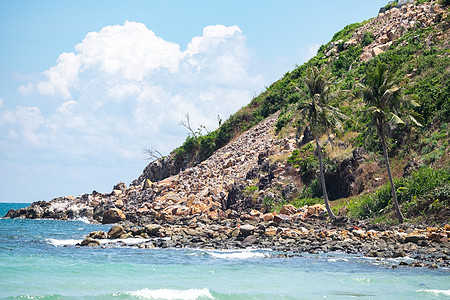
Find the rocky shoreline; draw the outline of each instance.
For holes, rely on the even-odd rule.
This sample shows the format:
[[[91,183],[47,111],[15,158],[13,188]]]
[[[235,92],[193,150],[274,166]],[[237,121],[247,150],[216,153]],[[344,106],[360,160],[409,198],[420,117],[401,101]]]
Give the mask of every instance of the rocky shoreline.
[[[83,218],[92,223],[115,224],[109,232],[92,232],[79,246],[103,246],[108,240],[121,239],[134,238],[143,240],[134,246],[144,248],[168,248],[233,249],[256,248],[277,250],[287,257],[304,253],[324,253],[337,252],[363,255],[379,259],[409,257],[415,259],[410,265],[415,267],[450,268],[450,251],[449,247],[450,225],[446,224],[436,227],[403,224],[396,226],[373,225],[366,221],[354,221],[340,215],[336,221],[327,220],[324,206],[319,204],[297,208],[291,205],[284,205],[278,213],[267,213],[262,204],[268,198],[277,203],[279,197],[287,197],[298,189],[298,178],[291,175],[298,173],[284,162],[296,147],[296,137],[277,138],[272,130],[277,118],[276,113],[244,133],[234,141],[217,151],[206,161],[154,183],[147,178],[128,187],[123,182],[115,185],[111,193],[94,192],[76,197],[70,196],[32,203],[29,207],[9,211],[5,218],[43,218],[63,220]],[[356,148],[350,157],[342,162],[338,176],[346,182],[336,181],[347,191],[354,189],[353,181],[365,156]]]
[[[359,254],[381,260],[389,258],[412,258],[408,262],[401,260],[396,264],[391,265],[392,268],[403,266],[435,268],[450,268],[450,252],[448,238],[450,231],[450,224],[442,227],[430,227],[405,224],[390,227],[386,226],[373,225],[366,221],[352,221],[345,217],[340,217],[334,221],[328,220],[324,215],[323,207],[319,205],[302,208],[314,213],[301,218],[298,213],[289,214],[294,206],[286,205],[281,209],[288,214],[262,214],[257,211],[231,219],[216,221],[199,216],[167,223],[151,223],[141,226],[126,222],[120,225],[116,224],[107,232],[99,231],[91,232],[78,246],[99,247],[109,240],[122,239],[122,245],[149,249],[158,248],[187,248],[211,250],[235,250],[251,248],[258,249],[270,249],[277,252],[279,257],[287,257],[300,256],[304,253],[336,253]],[[127,238],[134,238],[133,245],[127,245]],[[142,239],[140,243],[135,242],[135,238]]]

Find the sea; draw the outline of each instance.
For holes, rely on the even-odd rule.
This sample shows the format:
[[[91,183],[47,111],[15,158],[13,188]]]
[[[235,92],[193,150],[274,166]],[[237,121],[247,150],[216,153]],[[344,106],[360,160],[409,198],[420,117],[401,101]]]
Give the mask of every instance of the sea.
[[[95,248],[76,246],[88,232],[99,230],[108,231],[112,225],[95,225],[81,219],[68,221],[48,220],[0,219],[0,299],[216,299],[433,299],[450,299],[450,270],[407,267],[391,268],[399,263],[398,259],[379,260],[341,253],[315,254],[304,253],[291,257],[266,249],[244,249],[232,251],[217,251],[197,249],[142,249],[138,247],[140,240],[115,240],[114,243]],[[29,206],[22,203],[0,203],[0,216],[5,215],[8,210]],[[407,257],[401,260],[413,260]]]

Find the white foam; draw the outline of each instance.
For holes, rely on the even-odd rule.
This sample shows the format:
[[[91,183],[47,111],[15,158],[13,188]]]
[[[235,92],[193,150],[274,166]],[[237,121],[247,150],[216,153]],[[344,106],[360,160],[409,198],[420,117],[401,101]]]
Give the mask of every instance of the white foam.
[[[80,218],[76,218],[75,221],[80,221],[87,224],[90,224],[90,222],[88,218],[86,217],[78,217]]]
[[[82,242],[82,239],[55,239],[49,238],[44,241],[56,247],[65,246],[73,246],[77,244]]]
[[[329,258],[328,261],[331,262],[336,262],[341,261],[348,262],[348,259],[342,258]]]
[[[251,251],[237,251],[239,252],[233,251],[228,251],[220,252],[208,251],[207,253],[211,256],[216,258],[225,259],[243,259],[258,258],[262,258],[267,257],[270,255],[268,253],[264,253]]]
[[[135,238],[128,238],[124,239],[99,239],[100,244],[104,245],[115,244],[121,244],[132,245],[136,245],[147,242],[152,240],[153,239]]]
[[[146,289],[128,292],[126,294],[147,299],[153,299],[184,300],[208,299],[215,299],[211,294],[207,288],[201,289],[178,290],[170,289],[163,289],[151,290],[146,288]]]
[[[443,290],[431,289],[427,289],[425,290],[417,290],[417,292],[422,292],[429,293],[437,295],[441,295],[450,296],[450,290]]]

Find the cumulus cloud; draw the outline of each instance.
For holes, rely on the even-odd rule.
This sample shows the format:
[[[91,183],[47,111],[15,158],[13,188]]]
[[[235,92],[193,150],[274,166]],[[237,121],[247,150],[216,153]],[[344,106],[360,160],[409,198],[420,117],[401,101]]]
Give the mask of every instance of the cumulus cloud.
[[[263,77],[250,74],[251,60],[244,35],[238,26],[215,25],[204,27],[202,35],[193,37],[183,52],[178,44],[164,40],[143,24],[135,22],[125,22],[124,25],[107,26],[97,32],[89,32],[82,41],[74,47],[74,51],[60,54],[55,65],[42,72],[41,79],[21,86],[18,91],[29,98],[36,93],[60,101],[52,112],[41,110],[37,107],[18,107],[14,110],[2,111],[0,126],[11,138],[19,136],[34,146],[47,147],[63,153],[105,158],[105,154],[125,157],[140,156],[141,147],[156,147],[166,153],[179,145],[186,136],[186,132],[177,123],[189,112],[194,126],[204,125],[211,129],[217,126],[217,115],[225,118],[250,101],[255,90],[260,90],[264,83]]]

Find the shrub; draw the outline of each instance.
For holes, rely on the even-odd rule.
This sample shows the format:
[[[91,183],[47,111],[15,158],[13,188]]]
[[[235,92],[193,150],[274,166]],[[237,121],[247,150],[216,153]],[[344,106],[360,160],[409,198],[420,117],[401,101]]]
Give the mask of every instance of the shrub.
[[[370,31],[366,31],[363,35],[361,42],[361,46],[364,47],[365,47],[369,45],[374,41],[374,37],[372,32]]]

